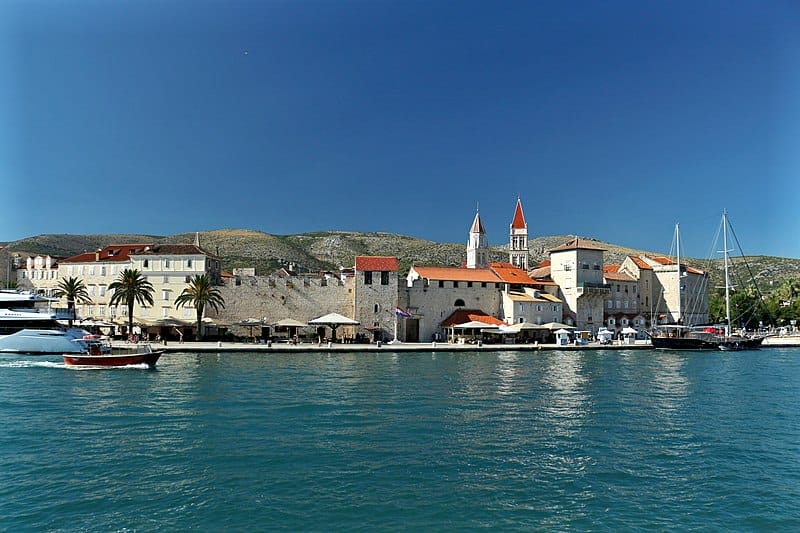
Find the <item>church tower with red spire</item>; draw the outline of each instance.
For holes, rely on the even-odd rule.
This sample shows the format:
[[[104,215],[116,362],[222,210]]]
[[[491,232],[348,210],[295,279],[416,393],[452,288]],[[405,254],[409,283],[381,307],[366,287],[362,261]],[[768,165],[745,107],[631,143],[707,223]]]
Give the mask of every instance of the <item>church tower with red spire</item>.
[[[518,199],[513,219],[510,226],[509,257],[509,262],[513,265],[527,271],[529,254],[528,243],[528,234],[527,225],[524,216],[520,198]]]

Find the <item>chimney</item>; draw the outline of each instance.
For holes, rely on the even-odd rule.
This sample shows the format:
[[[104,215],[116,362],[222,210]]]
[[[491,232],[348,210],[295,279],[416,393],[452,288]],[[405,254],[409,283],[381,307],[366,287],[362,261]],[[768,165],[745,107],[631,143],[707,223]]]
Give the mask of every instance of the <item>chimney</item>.
[[[100,255],[101,249],[97,249],[95,253],[95,261],[99,261],[100,259]]]

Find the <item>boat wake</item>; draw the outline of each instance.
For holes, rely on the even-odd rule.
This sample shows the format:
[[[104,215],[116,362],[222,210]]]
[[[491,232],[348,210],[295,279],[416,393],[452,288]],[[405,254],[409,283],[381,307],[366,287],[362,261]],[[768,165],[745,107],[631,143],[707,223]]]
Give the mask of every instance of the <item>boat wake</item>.
[[[66,366],[63,362],[43,361],[17,360],[7,360],[5,361],[0,361],[0,368],[31,368],[35,367],[50,368],[66,368]]]
[[[67,369],[76,371],[93,370],[150,370],[152,369],[148,364],[144,363],[116,366],[104,366],[96,365],[98,366],[84,365],[66,365],[62,363],[59,366]]]

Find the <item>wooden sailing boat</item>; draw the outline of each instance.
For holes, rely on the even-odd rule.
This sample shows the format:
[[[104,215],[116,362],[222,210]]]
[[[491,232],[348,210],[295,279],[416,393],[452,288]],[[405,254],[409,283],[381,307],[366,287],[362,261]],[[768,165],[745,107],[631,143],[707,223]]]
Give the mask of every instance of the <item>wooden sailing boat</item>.
[[[654,348],[681,350],[735,350],[758,349],[763,341],[763,336],[747,336],[739,334],[733,334],[731,329],[730,306],[729,254],[727,232],[728,227],[727,212],[723,211],[722,219],[725,286],[726,322],[723,327],[712,325],[682,325],[682,312],[681,285],[682,269],[680,258],[679,226],[676,224],[677,255],[677,266],[678,308],[677,319],[675,324],[657,326],[649,335]]]

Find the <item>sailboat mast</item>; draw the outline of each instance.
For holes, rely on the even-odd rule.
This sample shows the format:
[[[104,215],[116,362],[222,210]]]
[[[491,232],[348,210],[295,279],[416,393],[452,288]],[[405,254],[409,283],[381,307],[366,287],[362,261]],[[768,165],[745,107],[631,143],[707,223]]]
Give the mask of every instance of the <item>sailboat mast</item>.
[[[727,215],[726,210],[723,210],[723,240],[724,262],[725,286],[726,318],[726,336],[729,336],[731,332],[730,305],[730,290],[729,269],[727,235]]]
[[[676,324],[680,324],[682,317],[681,279],[680,245],[679,223],[676,223],[675,229],[677,269],[677,305]]]

